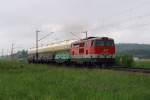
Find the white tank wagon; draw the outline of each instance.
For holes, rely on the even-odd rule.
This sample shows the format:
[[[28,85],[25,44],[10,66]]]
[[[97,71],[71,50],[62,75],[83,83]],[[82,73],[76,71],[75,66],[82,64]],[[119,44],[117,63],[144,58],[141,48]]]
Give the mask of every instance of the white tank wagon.
[[[40,47],[38,49],[38,60],[41,62],[46,62],[44,61],[48,62],[54,59],[59,59],[59,57],[62,57],[58,55],[64,55],[64,54],[66,55],[67,53],[67,56],[71,47],[71,44],[77,40],[64,40],[66,41],[62,41],[57,43],[53,43],[46,46]],[[28,52],[28,61],[30,62],[34,62],[36,59],[36,48],[32,48],[34,49],[29,49]]]

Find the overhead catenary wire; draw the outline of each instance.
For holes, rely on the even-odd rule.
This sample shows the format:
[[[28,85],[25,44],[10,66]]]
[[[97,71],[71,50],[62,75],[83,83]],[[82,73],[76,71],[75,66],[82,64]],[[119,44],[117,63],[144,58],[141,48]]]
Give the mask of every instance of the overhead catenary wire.
[[[37,40],[40,41],[44,39],[53,34],[54,34],[54,32],[50,32],[52,33],[49,33],[41,38]]]
[[[103,20],[106,20],[104,19],[109,20],[110,20],[114,18],[115,16],[115,19],[117,15],[117,17],[120,16],[121,16],[128,13],[131,13],[136,10],[137,12],[137,8],[140,9],[138,8],[143,9],[143,7],[142,6],[150,5],[150,1],[145,1],[143,2],[143,0],[142,1],[142,3],[139,4],[138,2],[136,5],[134,4],[136,6],[133,6],[122,11],[121,11],[114,13],[112,14],[114,15],[110,15],[104,18],[103,16]],[[150,6],[148,6],[148,7],[149,7]]]
[[[90,30],[92,31],[99,30],[103,30],[105,28],[114,28],[116,26],[126,23],[131,23],[131,22],[136,20],[139,19],[145,19],[149,17],[150,17],[150,13],[144,15],[134,16],[135,15],[129,16],[128,17],[124,19],[118,20],[120,19],[116,19],[116,17],[120,16],[129,12],[130,12],[130,14],[131,15],[132,12],[133,14],[133,10],[134,11],[140,8],[141,9],[142,9],[144,8],[140,6],[146,5],[150,5],[150,2],[149,1],[145,1],[143,2],[142,0],[142,3],[138,4],[134,7],[131,7],[123,11],[121,11],[116,14],[117,13],[113,14],[116,16],[111,15],[113,16],[110,16],[103,18],[102,22],[99,22],[103,24],[101,24],[96,27]],[[116,21],[112,21],[114,20],[114,17]],[[124,16],[122,17],[124,18]]]
[[[79,39],[81,39],[81,37],[80,37],[73,32],[70,32],[72,35]]]
[[[122,20],[113,22],[109,24],[105,24],[100,26],[95,27],[97,28],[91,29],[95,31],[96,30],[100,30],[105,28],[109,28],[121,25],[121,24],[130,23],[132,21],[134,21],[148,18],[150,17],[150,13],[148,14],[137,16],[135,16],[131,18],[131,17],[126,18]],[[148,23],[147,25],[149,25]]]

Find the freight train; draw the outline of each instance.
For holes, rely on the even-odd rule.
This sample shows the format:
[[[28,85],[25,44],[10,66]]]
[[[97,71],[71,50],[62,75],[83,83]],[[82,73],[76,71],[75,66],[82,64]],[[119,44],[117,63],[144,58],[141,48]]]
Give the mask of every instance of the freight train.
[[[75,64],[94,64],[98,65],[107,64],[113,64],[115,61],[115,46],[114,41],[112,38],[106,37],[86,37],[88,38],[77,40],[67,40],[59,43],[55,43],[47,45],[48,46],[39,47],[38,50],[38,52],[36,48],[28,50],[28,62],[31,63],[60,63],[70,64],[68,63]]]

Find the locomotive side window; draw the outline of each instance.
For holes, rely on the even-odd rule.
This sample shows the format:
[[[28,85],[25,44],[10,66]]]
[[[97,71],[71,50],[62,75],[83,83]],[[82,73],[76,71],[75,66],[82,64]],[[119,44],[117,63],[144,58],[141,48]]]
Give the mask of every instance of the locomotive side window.
[[[74,51],[72,51],[72,55],[74,55]]]
[[[82,48],[80,49],[79,50],[79,54],[83,54],[84,53],[84,49]]]
[[[85,43],[80,43],[80,47],[84,47]]]

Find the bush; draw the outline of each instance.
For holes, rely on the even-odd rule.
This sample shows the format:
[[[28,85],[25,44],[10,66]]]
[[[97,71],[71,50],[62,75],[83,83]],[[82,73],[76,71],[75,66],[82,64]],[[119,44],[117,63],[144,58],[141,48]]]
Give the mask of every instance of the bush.
[[[116,58],[116,64],[119,65],[130,67],[132,67],[134,63],[133,57],[134,56],[125,54],[123,55],[117,55]]]

